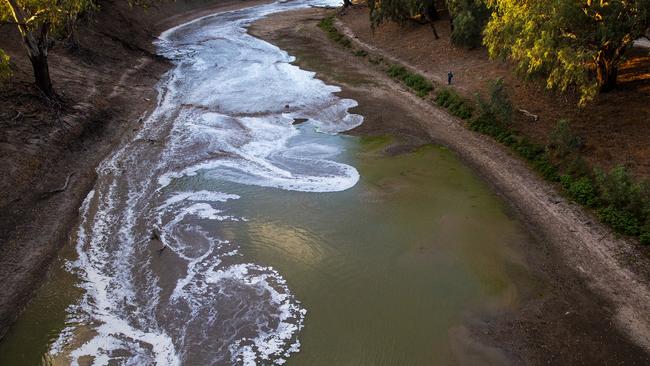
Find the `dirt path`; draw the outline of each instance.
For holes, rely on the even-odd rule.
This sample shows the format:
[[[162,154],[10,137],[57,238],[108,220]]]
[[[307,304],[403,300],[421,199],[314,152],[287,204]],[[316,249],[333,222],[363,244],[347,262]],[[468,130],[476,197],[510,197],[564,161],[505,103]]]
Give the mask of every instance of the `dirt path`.
[[[507,149],[486,137],[466,130],[462,122],[433,106],[431,101],[418,98],[387,77],[381,66],[373,66],[366,57],[353,56],[352,50],[364,49],[372,56],[390,57],[370,45],[359,43],[349,29],[341,29],[353,39],[354,49],[346,49],[332,43],[316,25],[328,11],[312,9],[272,16],[255,24],[250,33],[269,41],[297,57],[296,63],[306,69],[316,71],[319,78],[343,87],[341,95],[359,101],[360,105],[355,112],[364,115],[366,122],[354,132],[360,134],[397,134],[416,144],[432,141],[448,146],[470,165],[502,196],[539,239],[537,248],[520,248],[527,256],[528,265],[543,284],[544,292],[528,295],[517,309],[501,314],[491,314],[472,325],[472,333],[484,343],[502,349],[515,364],[647,364],[650,360],[650,297],[648,260],[638,254],[631,244],[616,237],[587,212],[558,195],[554,187],[543,181]]]

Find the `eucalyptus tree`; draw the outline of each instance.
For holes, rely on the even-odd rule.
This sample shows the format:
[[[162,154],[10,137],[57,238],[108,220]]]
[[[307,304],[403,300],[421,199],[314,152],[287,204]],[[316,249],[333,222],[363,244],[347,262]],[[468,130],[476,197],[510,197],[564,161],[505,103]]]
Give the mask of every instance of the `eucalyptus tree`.
[[[50,77],[48,61],[48,53],[52,32],[65,32],[66,28],[70,30],[74,25],[74,21],[81,12],[93,6],[92,0],[0,0],[0,22],[12,24],[16,26],[22,38],[24,46],[33,69],[35,83],[47,98],[54,99],[56,95]],[[4,57],[4,65],[8,62],[3,51],[0,55],[0,63]],[[2,66],[0,66],[0,74],[2,71]]]
[[[548,88],[556,88],[564,91],[575,87],[580,93],[580,103],[584,104],[592,99],[600,92],[609,91],[616,86],[619,67],[626,51],[633,43],[635,39],[642,35],[650,25],[650,0],[486,0],[492,10],[492,16],[486,27],[484,34],[484,43],[493,57],[509,57],[517,63],[519,70],[528,75],[544,75]]]
[[[423,17],[431,26],[433,32],[436,39],[440,38],[439,37],[433,21],[438,20],[440,16],[437,9],[437,2],[434,0],[368,0],[368,6],[370,10],[370,17],[371,25],[374,27],[387,20],[403,24],[407,21],[419,16]]]
[[[473,48],[481,46],[482,42],[482,34],[486,24],[490,16],[490,10],[486,5],[484,0],[446,0],[446,5],[448,10],[452,30],[451,39],[455,44]]]

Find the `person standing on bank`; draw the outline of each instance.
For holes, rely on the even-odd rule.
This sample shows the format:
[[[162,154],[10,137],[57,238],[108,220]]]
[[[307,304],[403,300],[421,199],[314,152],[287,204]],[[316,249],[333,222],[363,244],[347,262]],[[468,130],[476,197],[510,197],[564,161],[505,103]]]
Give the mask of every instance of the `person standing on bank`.
[[[454,77],[453,73],[450,71],[449,70],[448,77],[448,85],[451,85],[453,77]]]

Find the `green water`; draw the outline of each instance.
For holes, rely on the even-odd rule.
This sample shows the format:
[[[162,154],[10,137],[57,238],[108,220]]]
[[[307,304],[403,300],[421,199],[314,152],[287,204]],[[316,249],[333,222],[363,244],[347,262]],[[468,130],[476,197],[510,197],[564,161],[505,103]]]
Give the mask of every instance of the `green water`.
[[[508,215],[504,205],[475,174],[445,148],[428,145],[408,154],[389,156],[382,152],[392,142],[387,138],[359,138],[346,136],[322,137],[337,140],[347,151],[335,160],[357,167],[361,177],[355,188],[335,193],[304,193],[210,181],[199,176],[188,178],[187,185],[239,194],[242,198],[232,203],[229,213],[246,217],[247,222],[215,222],[214,230],[240,245],[242,255],[252,262],[274,267],[287,281],[289,287],[308,311],[303,329],[300,333],[301,351],[289,357],[287,365],[453,365],[470,352],[462,328],[468,321],[494,310],[517,306],[519,287],[526,283],[526,271],[514,248],[530,239],[521,225]],[[0,365],[37,365],[65,323],[64,307],[79,295],[73,288],[74,277],[57,268],[38,296],[0,346]]]

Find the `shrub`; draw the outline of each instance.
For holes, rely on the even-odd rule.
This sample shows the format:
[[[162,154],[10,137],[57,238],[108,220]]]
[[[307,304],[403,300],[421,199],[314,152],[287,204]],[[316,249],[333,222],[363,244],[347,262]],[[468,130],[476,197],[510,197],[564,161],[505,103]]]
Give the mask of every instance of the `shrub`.
[[[433,84],[423,76],[408,71],[405,67],[397,65],[392,65],[388,68],[387,73],[388,75],[401,81],[407,86],[411,89],[414,90],[419,97],[423,97],[430,93],[433,89]]]
[[[565,160],[565,172],[575,177],[591,176],[593,175],[593,171],[581,156],[579,155],[567,162]]]
[[[604,223],[608,224],[617,232],[628,235],[635,236],[640,234],[640,227],[638,219],[631,213],[627,211],[616,208],[612,206],[608,206],[598,211],[599,216]]]
[[[435,102],[440,106],[446,108],[449,112],[458,117],[466,120],[471,118],[473,114],[474,110],[470,104],[454,91],[450,89],[443,89],[436,95]]]
[[[597,205],[598,201],[597,191],[592,179],[586,176],[576,179],[567,174],[562,176],[560,179],[561,184],[572,199],[579,203],[589,207],[593,207]]]
[[[650,245],[650,228],[645,228],[639,237],[640,243],[644,245]]]
[[[512,107],[506,87],[502,78],[499,78],[491,82],[489,89],[490,97],[490,104],[488,105],[494,115],[502,122],[506,124],[510,124],[512,120]]]
[[[563,158],[569,155],[580,151],[584,146],[582,138],[572,133],[569,121],[562,119],[556,125],[550,136],[550,146],[555,152],[556,158]]]
[[[617,166],[608,173],[597,171],[596,178],[603,202],[607,205],[623,211],[629,212],[638,217],[645,217],[648,203],[647,202],[647,197],[644,198],[647,188],[635,182],[625,167],[621,166]]]

